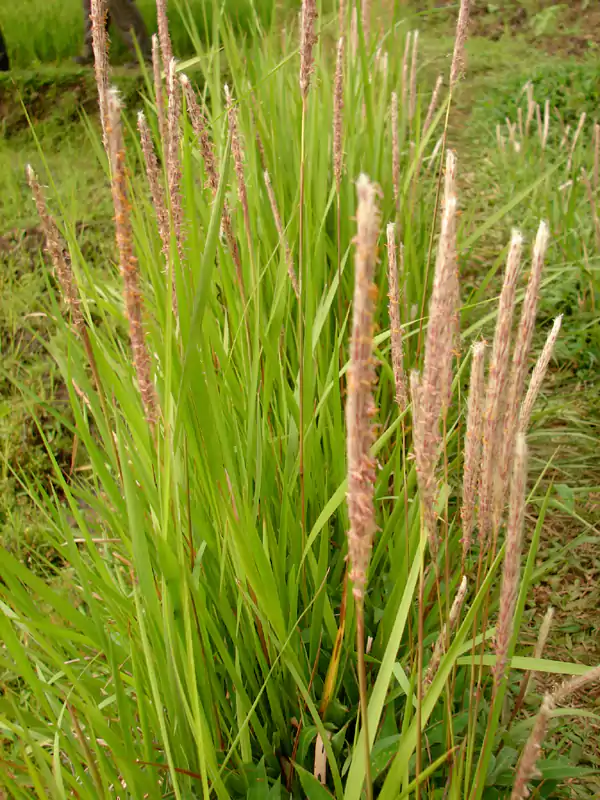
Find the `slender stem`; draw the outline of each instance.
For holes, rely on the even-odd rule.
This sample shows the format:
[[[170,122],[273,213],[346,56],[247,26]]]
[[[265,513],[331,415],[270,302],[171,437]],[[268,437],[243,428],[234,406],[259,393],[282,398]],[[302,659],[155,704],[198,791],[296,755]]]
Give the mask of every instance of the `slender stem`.
[[[338,325],[341,331],[342,317],[342,308],[341,285],[341,196],[339,190],[337,193],[337,218],[336,222],[337,228],[337,265],[338,287],[337,293],[338,299]]]
[[[304,260],[303,256],[304,222],[305,160],[305,135],[307,104],[307,97],[303,96],[302,103],[301,142],[299,215],[299,245],[298,268],[299,293],[298,312],[299,371],[299,473],[301,504],[301,520],[302,542],[303,550],[306,542],[305,478],[304,473],[304,318]]]
[[[373,791],[371,765],[370,745],[368,723],[368,706],[365,655],[364,610],[363,598],[356,598],[357,650],[359,684],[360,706],[365,743],[365,775],[366,785],[365,790],[366,796],[366,800],[373,800]]]
[[[424,566],[421,559],[419,578],[418,615],[417,670],[417,708],[416,712],[417,732],[416,761],[415,780],[418,780],[422,770],[422,744],[421,740],[422,728],[422,717],[423,683],[422,679],[423,669],[423,650],[424,628]],[[420,781],[416,786],[416,790],[415,794],[416,800],[420,800],[421,793],[420,788]],[[424,533],[422,530],[421,534],[423,537]]]

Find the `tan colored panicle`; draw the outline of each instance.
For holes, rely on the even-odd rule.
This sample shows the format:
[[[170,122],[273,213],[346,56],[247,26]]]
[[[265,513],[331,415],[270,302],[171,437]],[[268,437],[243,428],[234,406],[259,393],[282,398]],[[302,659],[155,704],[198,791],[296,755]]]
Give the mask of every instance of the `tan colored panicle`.
[[[152,58],[154,86],[159,131],[162,145],[166,153],[167,145],[167,130],[165,108],[164,90],[162,76],[162,68],[159,41],[158,37],[155,33],[152,37]]]
[[[399,208],[400,190],[400,151],[399,142],[398,119],[398,97],[396,92],[392,92],[391,99],[391,110],[390,115],[392,134],[392,179],[394,198],[397,210]]]
[[[434,115],[436,111],[440,93],[443,85],[443,76],[439,75],[436,82],[428,109],[423,127],[423,137],[427,134],[432,123]]]
[[[594,194],[594,190],[584,168],[581,168],[581,180],[584,184],[593,219],[596,242],[596,246],[600,249],[600,220],[598,216],[597,205]]]
[[[518,125],[520,140],[523,141],[524,137],[524,133],[523,118],[522,109],[520,106],[517,110]]]
[[[84,322],[80,306],[80,299],[74,280],[70,258],[57,225],[48,208],[44,192],[31,165],[27,165],[26,169],[27,179],[33,195],[44,236],[44,249],[51,259],[61,290],[63,299],[70,312],[72,324],[75,330],[79,333],[83,328]]]
[[[499,611],[495,644],[496,662],[494,668],[494,692],[495,694],[506,673],[510,644],[514,629],[514,615],[518,593],[526,494],[527,472],[527,447],[523,436],[519,435],[516,442],[514,464],[512,477],[506,537],[506,546],[499,603]]]
[[[138,262],[134,254],[131,208],[127,191],[127,179],[126,158],[122,132],[121,113],[121,104],[117,91],[111,87],[108,93],[108,121],[107,130],[111,167],[111,186],[115,216],[116,236],[120,269],[124,284],[124,294],[126,315],[128,320],[134,366],[147,421],[153,428],[156,423],[158,414],[156,395],[151,375],[150,358],[143,326],[142,296],[140,286]]]
[[[394,223],[388,223],[387,230],[389,303],[388,308],[389,312],[392,361],[395,383],[395,398],[400,411],[404,411],[408,405],[408,398],[406,376],[404,366],[404,359],[402,333],[400,322],[397,252]]]
[[[107,127],[108,107],[109,74],[110,70],[109,63],[109,44],[106,21],[108,11],[107,0],[91,0],[92,47],[94,55],[95,76],[98,92],[100,117],[103,134],[103,143],[108,155]]]
[[[163,246],[162,250],[166,258],[169,259],[170,243],[170,232],[168,208],[166,202],[160,175],[160,171],[150,130],[144,114],[141,110],[138,114],[138,127],[145,164],[147,177],[158,225],[159,232]]]
[[[594,191],[598,190],[600,170],[600,124],[596,123],[594,126],[594,166],[593,171]]]
[[[505,144],[504,139],[501,132],[501,127],[498,123],[496,126],[496,135],[497,143],[499,150],[504,151],[505,151]]]
[[[411,375],[411,388],[413,392],[413,436],[417,476],[426,526],[432,554],[435,558],[438,549],[435,505],[437,482],[437,468],[442,440],[440,427],[443,409],[447,401],[452,365],[453,336],[447,334],[454,324],[455,284],[455,240],[456,195],[451,193],[445,198],[432,292],[429,307],[429,319],[427,328],[422,379]]]
[[[543,138],[543,126],[541,113],[541,109],[539,103],[535,103],[535,112],[537,127],[538,134],[538,138],[541,144]]]
[[[167,10],[167,0],[156,0],[158,32],[163,63],[167,68],[173,58],[173,52],[169,29]]]
[[[455,36],[455,42],[449,80],[450,90],[452,91],[456,82],[465,68],[465,44],[467,36],[470,11],[470,0],[461,0],[460,7]]]
[[[186,100],[187,110],[192,127],[200,148],[205,168],[207,184],[215,195],[219,184],[219,173],[213,143],[208,130],[208,123],[205,115],[197,100],[196,95],[187,75],[181,73],[180,81]]]
[[[550,694],[546,694],[521,757],[511,795],[511,800],[526,800],[530,795],[527,784],[538,775],[537,764],[541,751],[541,747],[547,732],[552,713],[555,707],[554,700]]]
[[[574,155],[578,140],[584,126],[586,118],[586,112],[583,112],[580,117],[575,133],[573,137],[569,154],[567,165],[567,172],[570,172],[572,165]]]
[[[526,85],[527,105],[527,112],[525,126],[525,136],[528,137],[529,136],[531,124],[534,118],[536,106],[533,95],[533,85],[530,80]]]
[[[354,584],[353,593],[359,602],[364,596],[366,578],[375,529],[374,488],[376,473],[376,465],[371,453],[375,435],[373,420],[375,409],[373,394],[375,371],[373,360],[374,309],[377,290],[373,282],[377,259],[377,244],[380,227],[380,213],[377,200],[379,189],[363,174],[357,181],[358,208],[356,216],[357,224],[352,333],[350,349],[346,410],[348,481],[347,497],[350,526],[348,533],[348,542],[351,567],[350,577]]]
[[[344,36],[346,27],[346,4],[345,0],[339,0],[338,7],[338,34],[341,39]]]
[[[479,539],[482,544],[486,542],[491,528],[495,470],[502,455],[502,444],[500,440],[502,415],[509,375],[509,365],[510,345],[515,296],[520,263],[522,244],[522,235],[517,231],[513,231],[509,251],[503,286],[500,298],[487,387],[483,434],[482,470],[479,497]]]
[[[438,139],[435,145],[429,158],[429,163],[426,172],[428,173],[432,170],[435,165],[437,156],[441,149],[444,137],[442,134]]]
[[[408,31],[405,38],[405,43],[402,68],[402,105],[404,118],[406,118],[408,110],[409,73],[409,59],[412,36],[412,32]]]
[[[218,165],[212,140],[209,133],[206,117],[199,104],[192,86],[186,74],[181,74],[180,82],[185,95],[188,113],[194,133],[199,144],[205,167],[207,185],[210,189],[214,198],[217,194],[220,178]],[[221,224],[230,253],[235,265],[236,273],[242,299],[245,304],[245,293],[241,261],[238,244],[234,234],[228,202],[224,201]]]
[[[365,46],[367,53],[369,53],[370,45],[371,8],[370,0],[361,0],[361,17]]]
[[[600,682],[600,665],[592,668],[582,675],[576,676],[564,682],[558,689],[553,692],[552,697],[556,704],[562,704],[573,695],[580,691],[591,683]]]
[[[545,646],[547,642],[554,616],[554,609],[551,605],[547,610],[541,623],[534,651],[534,659],[540,660],[543,655]],[[540,677],[540,673],[536,673],[532,674],[528,672],[523,679],[522,693],[524,697],[527,693],[529,684],[532,678]]]
[[[518,423],[518,429],[519,433],[525,434],[529,426],[533,409],[541,388],[560,331],[562,320],[562,314],[555,320],[533,372],[527,393],[521,407]]]
[[[508,134],[509,140],[512,145],[515,152],[519,152],[520,146],[516,139],[516,127],[506,116],[506,120],[505,118]]]
[[[181,108],[181,101],[180,86],[177,76],[175,59],[170,59],[168,73],[168,90],[169,100],[167,124],[168,132],[167,163],[167,173],[172,221],[179,257],[183,259],[184,243],[183,214],[181,188],[181,167],[180,154],[181,132],[180,128]]]
[[[461,512],[462,530],[463,563],[470,549],[474,524],[475,504],[477,488],[480,476],[484,406],[485,396],[484,365],[485,359],[485,342],[478,342],[473,346],[469,392],[466,430],[464,447],[463,492]]]
[[[350,50],[353,62],[356,58],[358,50],[358,12],[355,4],[352,9],[350,33]]]
[[[229,87],[226,84],[224,88],[225,94],[229,126],[231,137],[231,145],[237,181],[238,195],[249,234],[249,210],[244,169],[244,157],[239,133],[237,108],[233,100]]]
[[[276,227],[279,237],[280,243],[284,250],[288,274],[296,297],[299,298],[299,290],[298,281],[294,265],[292,252],[287,239],[277,204],[269,173],[265,169],[264,178],[271,207]]]
[[[548,99],[546,99],[544,107],[544,121],[543,126],[542,145],[542,149],[545,149],[547,142],[549,132],[550,110],[550,104]]]
[[[317,18],[317,9],[315,0],[302,0],[301,25],[301,34],[300,53],[301,61],[299,79],[301,95],[304,100],[307,98],[311,80],[311,76],[314,68],[314,49],[317,39],[315,29],[315,25]]]
[[[539,226],[533,250],[532,264],[518,330],[515,342],[510,381],[507,396],[502,445],[499,467],[500,473],[496,482],[494,505],[495,524],[499,524],[511,469],[512,454],[517,428],[518,417],[526,378],[528,371],[528,361],[535,325],[540,284],[549,237],[549,228],[543,220]]]
[[[417,71],[418,51],[419,31],[415,30],[413,33],[410,81],[409,106],[409,121],[412,121],[416,112],[417,92]]]
[[[447,647],[447,639],[449,635],[456,627],[467,592],[467,577],[463,576],[450,610],[448,620],[444,625],[436,641],[428,667],[424,683],[426,687],[430,685],[436,673],[441,660],[442,655]]]
[[[344,45],[344,37],[342,36],[338,39],[334,85],[333,132],[334,172],[337,193],[340,193],[343,165],[343,128],[342,119],[343,111]]]
[[[460,295],[456,241],[456,211],[454,210],[449,216],[446,250],[447,267],[449,284],[449,304],[451,312],[450,329],[451,340],[450,345],[451,353],[458,355],[460,346]],[[455,152],[449,149],[446,154],[446,163],[443,208],[443,212],[448,205],[456,207],[456,157]],[[444,407],[448,408],[451,400],[452,382],[452,356],[446,361],[446,368],[442,384],[442,398]]]

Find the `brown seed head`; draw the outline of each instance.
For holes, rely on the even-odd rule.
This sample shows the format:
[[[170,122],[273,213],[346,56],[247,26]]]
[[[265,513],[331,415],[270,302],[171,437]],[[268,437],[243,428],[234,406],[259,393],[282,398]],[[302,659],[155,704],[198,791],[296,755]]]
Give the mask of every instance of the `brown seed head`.
[[[518,768],[510,800],[525,800],[531,795],[527,785],[538,773],[537,764],[541,751],[541,747],[547,732],[550,719],[555,706],[554,700],[550,694],[546,694],[523,752]]]
[[[109,59],[108,52],[109,44],[106,21],[108,9],[107,0],[91,0],[92,47],[94,55],[95,76],[98,92],[100,117],[103,134],[103,141],[105,149],[108,155],[107,131],[106,133],[108,110],[107,106],[108,100],[109,78]]]
[[[347,497],[350,525],[348,535],[349,553],[355,598],[363,598],[373,537],[376,529],[374,504],[375,462],[371,454],[374,437],[373,416],[375,412],[373,393],[375,373],[372,355],[373,349],[373,318],[376,290],[373,281],[377,258],[377,243],[380,226],[380,213],[377,201],[378,189],[364,174],[357,181],[358,200],[355,269],[355,284],[353,306],[353,319],[346,410],[348,473],[348,492]]]
[[[450,87],[451,91],[464,69],[465,57],[465,44],[467,36],[470,10],[470,0],[461,0],[459,13],[455,37],[455,43],[450,73]]]
[[[164,90],[162,76],[162,68],[158,35],[154,34],[152,37],[152,53],[153,75],[157,114],[160,136],[163,148],[167,150],[167,135],[168,137],[166,122],[165,107]]]
[[[486,404],[483,427],[483,445],[481,482],[479,496],[479,537],[481,544],[486,541],[491,528],[494,481],[495,471],[502,454],[502,444],[500,436],[509,370],[510,345],[515,295],[520,263],[522,244],[522,235],[517,231],[513,231],[499,305],[486,393]]]
[[[342,142],[343,134],[342,123],[343,101],[343,78],[344,56],[344,38],[340,37],[338,41],[334,85],[333,133],[334,165],[334,173],[337,193],[340,192],[343,167],[343,147]]]
[[[519,433],[525,434],[529,426],[533,409],[543,383],[552,354],[560,331],[562,320],[562,315],[559,315],[555,320],[533,372],[527,393],[521,407],[518,424],[518,429]]]
[[[123,140],[121,118],[121,104],[118,92],[112,87],[108,92],[108,118],[107,130],[111,167],[111,185],[115,217],[116,236],[119,255],[119,265],[124,284],[125,309],[128,321],[134,366],[148,424],[153,428],[157,420],[157,401],[151,375],[150,358],[146,342],[142,319],[143,312],[138,263],[134,254],[130,204],[127,191],[127,175],[125,150]]]
[[[400,411],[404,411],[408,405],[408,397],[406,376],[404,368],[404,360],[402,334],[399,309],[399,297],[397,251],[395,236],[395,223],[388,223],[387,230],[389,305],[390,330],[391,340],[392,362],[395,381],[395,398]]]
[[[533,249],[532,264],[518,331],[515,342],[510,381],[507,393],[506,410],[504,420],[500,465],[500,473],[496,483],[494,505],[495,523],[499,524],[511,469],[512,455],[516,433],[520,407],[526,378],[528,371],[528,361],[535,325],[540,284],[549,236],[548,225],[541,221]]]
[[[170,247],[170,239],[169,216],[160,175],[160,171],[150,130],[142,110],[138,114],[138,129],[140,133],[141,144],[152,201],[157,220],[159,232],[163,246],[162,251],[168,260]]]
[[[292,252],[287,239],[277,204],[269,173],[265,169],[264,178],[271,207],[280,242],[284,250],[288,274],[295,294],[298,299],[300,296],[298,282],[295,270]]]
[[[484,379],[485,342],[477,342],[472,349],[472,357],[468,404],[467,420],[464,449],[463,488],[463,498],[461,510],[462,530],[463,562],[470,548],[474,523],[474,519],[476,492],[480,475],[485,384]]]
[[[413,31],[410,82],[409,109],[409,122],[413,119],[416,111],[417,91],[417,70],[418,52],[419,30]]]
[[[314,66],[314,55],[313,50],[317,40],[315,29],[315,25],[317,17],[317,9],[315,0],[303,0],[302,4],[301,21],[301,35],[300,52],[301,60],[299,80],[301,95],[304,100],[307,98],[310,85],[311,77]]]
[[[390,115],[392,134],[392,179],[394,198],[397,210],[399,208],[400,188],[400,153],[399,142],[398,119],[398,97],[396,92],[392,92],[391,99],[391,110]]]
[[[157,10],[158,33],[163,62],[167,67],[173,59],[173,51],[170,37],[167,10],[167,0],[156,0]]]
[[[33,195],[44,236],[44,249],[51,259],[62,293],[62,297],[70,312],[73,326],[77,332],[81,332],[84,326],[84,320],[81,312],[79,295],[75,283],[70,258],[57,225],[48,209],[44,192],[31,165],[27,165],[26,169],[27,179]]]

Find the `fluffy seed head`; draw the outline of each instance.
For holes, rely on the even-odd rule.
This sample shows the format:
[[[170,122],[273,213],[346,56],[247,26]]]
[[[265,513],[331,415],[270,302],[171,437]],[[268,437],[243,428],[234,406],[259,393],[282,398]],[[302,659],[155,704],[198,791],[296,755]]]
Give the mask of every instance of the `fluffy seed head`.
[[[519,271],[522,245],[522,235],[517,231],[513,231],[499,305],[486,393],[486,404],[483,428],[483,440],[482,469],[479,502],[479,542],[485,542],[491,529],[494,481],[495,469],[502,455],[502,445],[500,441],[500,435],[508,376],[511,333],[516,288]]]
[[[416,111],[417,89],[417,68],[418,52],[419,30],[413,31],[410,82],[409,109],[409,122],[413,119]]]
[[[424,683],[426,686],[430,685],[434,677],[440,662],[441,657],[447,646],[447,638],[456,626],[467,592],[467,577],[463,576],[449,613],[448,621],[444,625],[436,641],[428,667]]]
[[[373,349],[373,316],[376,291],[373,281],[377,258],[377,243],[380,225],[380,213],[377,201],[378,189],[364,174],[357,181],[358,206],[356,215],[357,225],[355,267],[355,284],[353,304],[353,318],[346,411],[348,474],[348,492],[347,497],[350,525],[348,540],[354,596],[360,600],[364,595],[365,584],[373,537],[376,529],[374,503],[375,463],[370,451],[374,441],[373,416],[375,412],[373,393],[375,374],[372,355]]]
[[[83,330],[84,322],[80,306],[80,298],[74,280],[70,258],[55,221],[48,209],[44,192],[32,167],[28,164],[26,168],[27,179],[35,202],[45,241],[44,248],[51,260],[61,289],[63,300],[70,311],[73,327],[78,333]]]
[[[461,0],[459,13],[455,37],[455,42],[453,56],[450,73],[450,85],[451,91],[464,69],[465,57],[465,45],[468,27],[470,11],[470,0]]]
[[[181,190],[181,172],[180,151],[181,133],[180,129],[181,105],[180,83],[177,79],[177,65],[175,59],[170,60],[168,70],[168,92],[169,100],[167,124],[168,134],[167,161],[167,174],[172,221],[178,250],[179,258],[183,258],[184,245],[183,212]]]
[[[395,235],[395,224],[391,223],[387,225],[388,273],[389,297],[389,310],[391,341],[392,361],[395,383],[395,398],[400,411],[404,411],[408,405],[408,398],[406,376],[404,368],[404,361],[402,333],[400,322],[397,253]]]
[[[343,78],[344,56],[344,39],[343,36],[338,39],[334,88],[333,138],[334,160],[334,173],[337,193],[340,193],[343,165],[343,152],[342,139],[343,135],[342,126],[343,98]]]
[[[546,694],[530,735],[523,752],[518,768],[510,800],[526,800],[530,794],[527,784],[538,774],[537,764],[541,751],[542,744],[547,732],[550,719],[555,706],[555,702],[550,694]]]
[[[121,104],[118,93],[113,87],[108,90],[108,121],[107,130],[111,167],[111,185],[115,217],[116,237],[119,255],[119,263],[124,285],[125,308],[128,321],[133,360],[143,405],[148,423],[153,428],[157,420],[157,401],[151,375],[150,358],[146,342],[142,319],[143,313],[138,263],[134,254],[130,204],[127,191],[127,174],[121,120]]]
[[[436,81],[423,127],[423,136],[425,136],[429,129],[432,123],[434,115],[436,111],[440,93],[443,85],[443,76],[439,75]]]
[[[555,320],[539,358],[533,371],[528,391],[522,404],[519,418],[518,427],[519,433],[525,434],[529,426],[531,415],[545,377],[549,363],[551,359],[560,330],[562,321],[562,315],[559,315]]]
[[[532,264],[518,331],[515,342],[512,366],[506,404],[500,461],[500,472],[496,481],[494,505],[495,524],[499,524],[505,495],[508,487],[508,478],[510,474],[513,450],[521,402],[528,369],[528,361],[535,325],[540,284],[549,236],[548,225],[542,221],[539,227],[533,250]]]
[[[312,74],[314,66],[314,55],[313,50],[317,40],[315,29],[315,25],[317,17],[317,10],[315,0],[303,0],[302,4],[301,21],[301,37],[300,50],[301,60],[299,81],[300,85],[301,96],[305,100],[308,94]]]
[[[295,294],[298,299],[300,295],[298,281],[295,270],[292,253],[285,232],[277,204],[269,173],[265,169],[264,178],[271,207],[280,242],[284,250],[288,274]]]
[[[396,92],[392,92],[391,99],[391,110],[390,114],[392,133],[392,179],[394,198],[397,209],[399,205],[400,189],[400,152],[399,143],[398,120],[398,97]]]
[[[168,260],[170,245],[169,216],[160,175],[160,171],[150,130],[142,110],[138,114],[138,129],[140,133],[141,144],[145,162],[146,172],[152,198],[153,206],[157,219],[158,227],[163,247],[163,253]]]
[[[411,388],[413,407],[413,436],[417,476],[423,511],[431,550],[434,558],[438,551],[435,505],[437,486],[437,468],[442,440],[440,427],[443,409],[447,403],[451,386],[453,336],[449,334],[453,329],[456,298],[455,283],[455,231],[456,197],[449,184],[445,195],[433,286],[430,302],[422,378],[415,374],[411,375]],[[452,161],[447,176],[447,182],[453,180]]]
[[[109,76],[109,63],[108,50],[109,44],[106,21],[108,9],[106,0],[91,0],[92,47],[94,55],[94,61],[95,75],[98,92],[100,117],[103,134],[103,143],[108,155],[107,131]]]
[[[173,51],[170,37],[167,10],[167,0],[156,0],[157,10],[158,33],[162,55],[162,60],[165,65],[169,65],[173,57]]]
[[[463,488],[463,497],[461,510],[462,530],[463,562],[470,548],[474,523],[474,519],[476,492],[480,474],[484,402],[484,376],[485,342],[477,342],[472,349],[472,356],[467,419],[464,449]]]
[[[164,92],[162,77],[162,68],[159,41],[158,37],[155,33],[152,37],[152,58],[154,87],[157,112],[157,116],[161,141],[166,151],[167,145],[167,133]]]

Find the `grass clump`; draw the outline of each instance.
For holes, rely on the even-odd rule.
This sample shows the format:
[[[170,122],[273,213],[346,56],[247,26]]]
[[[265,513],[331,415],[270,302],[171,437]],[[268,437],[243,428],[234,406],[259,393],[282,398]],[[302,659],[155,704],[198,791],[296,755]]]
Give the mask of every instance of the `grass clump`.
[[[52,412],[73,438],[74,470],[57,463],[43,426],[39,428],[55,468],[54,483],[30,482],[29,489],[46,521],[46,539],[63,558],[52,579],[41,578],[8,553],[0,565],[3,696],[0,703],[4,789],[13,797],[266,797],[467,797],[525,796],[549,713],[572,694],[571,683],[545,701],[519,768],[517,762],[533,720],[515,726],[510,713],[520,693],[515,670],[579,675],[578,690],[598,674],[580,665],[527,657],[519,632],[549,500],[539,475],[530,483],[525,422],[546,370],[557,327],[528,384],[547,229],[542,223],[525,291],[519,290],[523,236],[513,233],[498,315],[486,302],[461,307],[459,273],[463,256],[490,224],[465,231],[458,216],[460,161],[447,147],[448,95],[426,112],[416,81],[417,34],[412,34],[413,67],[404,69],[390,56],[405,49],[397,27],[380,43],[364,15],[342,13],[339,33],[349,47],[328,48],[323,32],[336,21],[315,17],[315,5],[304,3],[300,58],[297,30],[264,34],[239,45],[225,17],[218,22],[218,41],[202,55],[200,92],[182,75],[163,27],[140,123],[141,145],[103,66],[98,80],[106,155],[95,140],[113,195],[118,266],[100,283],[83,254],[70,212],[31,178],[61,290],[49,308],[61,337],[52,349],[69,395],[70,413]],[[570,774],[565,761],[536,759],[554,783]],[[488,359],[479,334],[496,322],[493,345]],[[130,177],[142,154],[151,186]],[[393,312],[390,324],[385,296],[388,271]],[[521,296],[524,300],[518,333],[512,323]],[[388,256],[376,249],[386,226]],[[462,391],[469,383],[476,396],[465,405]],[[524,537],[526,509],[534,518]]]

